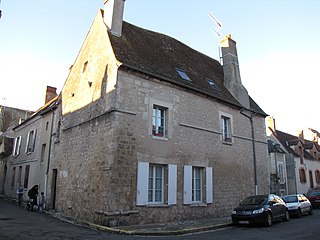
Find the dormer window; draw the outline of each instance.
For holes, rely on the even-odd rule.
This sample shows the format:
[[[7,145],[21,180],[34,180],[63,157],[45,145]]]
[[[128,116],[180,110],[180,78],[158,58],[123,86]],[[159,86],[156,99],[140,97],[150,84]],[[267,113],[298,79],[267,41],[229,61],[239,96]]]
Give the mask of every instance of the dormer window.
[[[219,91],[218,87],[217,86],[213,80],[209,79],[207,79],[208,82],[211,87],[214,91]]]
[[[184,79],[184,80],[191,81],[190,77],[188,76],[186,72],[178,68],[176,68],[176,70],[180,76],[180,77]]]

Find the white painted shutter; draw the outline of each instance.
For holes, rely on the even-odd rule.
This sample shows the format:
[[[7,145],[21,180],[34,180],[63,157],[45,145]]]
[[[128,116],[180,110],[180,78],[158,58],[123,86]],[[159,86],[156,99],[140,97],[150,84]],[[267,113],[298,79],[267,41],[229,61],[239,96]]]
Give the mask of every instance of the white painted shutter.
[[[148,201],[148,186],[149,168],[149,163],[145,162],[138,162],[137,177],[137,197],[136,202],[137,200],[137,206],[140,206],[147,205]]]
[[[32,146],[32,151],[34,151],[36,139],[37,129],[35,129],[34,132]],[[51,141],[51,140],[50,139],[50,141]]]
[[[18,143],[17,147],[18,147],[17,151],[17,155],[21,154],[20,153],[21,141],[21,136],[19,136],[18,139]]]
[[[183,204],[191,204],[192,202],[192,166],[184,166],[184,191]]]
[[[172,205],[177,203],[177,165],[169,164],[168,167],[168,205]]]
[[[13,151],[13,156],[15,156],[16,149],[17,143],[18,138],[15,138],[14,142]]]
[[[25,153],[28,153],[28,147],[29,143],[30,131],[27,136],[26,146],[25,149]]]
[[[206,203],[213,203],[213,185],[212,181],[213,179],[213,171],[212,167],[206,167]]]

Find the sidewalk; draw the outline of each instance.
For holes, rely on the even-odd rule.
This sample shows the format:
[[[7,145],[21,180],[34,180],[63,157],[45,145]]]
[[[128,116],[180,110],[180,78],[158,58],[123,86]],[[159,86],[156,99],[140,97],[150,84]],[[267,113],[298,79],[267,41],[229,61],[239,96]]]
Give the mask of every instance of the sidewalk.
[[[200,232],[212,230],[223,228],[231,226],[231,217],[213,218],[174,222],[153,224],[139,225],[125,226],[113,227],[109,227],[98,225],[93,223],[80,221],[76,221],[71,219],[67,219],[62,216],[58,213],[56,213],[49,211],[45,211],[45,213],[63,221],[88,227],[96,230],[113,233],[131,235],[157,236],[180,235],[184,234]],[[16,199],[9,198],[2,195],[0,195],[0,198],[6,199],[7,201],[16,202]]]
[[[223,217],[221,218],[199,219],[195,220],[165,223],[153,224],[142,225],[122,226],[112,228],[98,225],[94,224],[89,224],[89,227],[99,230],[104,231],[115,233],[131,235],[159,236],[174,235],[180,235],[184,234],[200,232],[212,230],[223,228],[231,226],[231,217]]]

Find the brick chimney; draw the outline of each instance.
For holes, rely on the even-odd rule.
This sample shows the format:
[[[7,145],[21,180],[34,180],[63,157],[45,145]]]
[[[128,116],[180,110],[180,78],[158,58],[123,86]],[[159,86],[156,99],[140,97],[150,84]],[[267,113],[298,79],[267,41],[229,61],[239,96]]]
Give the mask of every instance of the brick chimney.
[[[113,35],[120,37],[122,32],[122,27],[124,8],[124,4],[125,0],[105,0],[104,5],[104,21],[107,26],[110,30]]]
[[[45,96],[45,104],[46,104],[55,97],[57,96],[56,90],[58,90],[55,87],[47,86]]]
[[[244,108],[250,109],[249,96],[247,91],[242,84],[240,74],[237,51],[236,46],[236,42],[231,39],[231,35],[229,33],[220,43],[222,54],[223,63],[224,79],[224,84],[231,93],[239,102]]]

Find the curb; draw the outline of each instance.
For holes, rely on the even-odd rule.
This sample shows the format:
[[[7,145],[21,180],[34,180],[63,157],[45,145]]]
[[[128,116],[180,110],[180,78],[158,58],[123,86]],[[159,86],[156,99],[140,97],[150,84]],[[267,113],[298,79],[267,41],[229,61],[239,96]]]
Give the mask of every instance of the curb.
[[[219,229],[227,227],[232,226],[232,222],[228,223],[216,224],[214,225],[201,227],[189,228],[178,230],[164,231],[166,230],[160,231],[148,231],[130,230],[126,230],[118,228],[112,228],[95,224],[91,223],[88,224],[90,228],[102,231],[113,233],[129,235],[151,236],[161,236],[178,235],[182,235],[186,234],[202,232]]]

